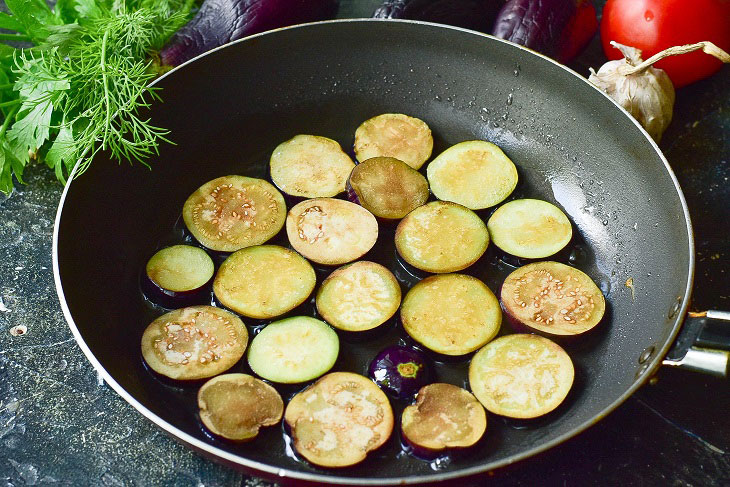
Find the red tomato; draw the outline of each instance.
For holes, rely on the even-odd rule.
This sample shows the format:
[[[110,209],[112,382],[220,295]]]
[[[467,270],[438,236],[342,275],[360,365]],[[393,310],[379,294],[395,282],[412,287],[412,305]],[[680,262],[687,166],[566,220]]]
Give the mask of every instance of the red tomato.
[[[621,53],[608,43],[613,40],[642,50],[644,59],[669,47],[703,41],[711,41],[726,51],[730,51],[730,0],[608,0],[605,5],[600,30],[604,52],[609,59],[621,59]],[[722,62],[707,54],[700,51],[671,57],[658,62],[654,66],[665,70],[677,88],[712,75],[722,66]]]

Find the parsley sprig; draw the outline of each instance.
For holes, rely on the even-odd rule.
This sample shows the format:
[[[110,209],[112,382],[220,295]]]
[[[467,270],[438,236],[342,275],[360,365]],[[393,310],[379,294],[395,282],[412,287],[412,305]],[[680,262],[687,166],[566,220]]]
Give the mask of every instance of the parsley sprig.
[[[156,154],[168,131],[154,125],[141,114],[158,95],[148,84],[156,75],[151,68],[150,55],[159,50],[167,39],[188,20],[194,0],[59,0],[52,11],[43,0],[5,0],[11,14],[0,13],[0,28],[15,32],[0,34],[0,41],[21,41],[33,43],[31,47],[14,47],[0,42],[0,111],[2,118],[0,129],[0,192],[9,193],[13,188],[13,175],[21,183],[24,167],[34,158],[43,159],[61,181],[65,181],[76,164],[80,165],[79,174],[87,168],[94,155],[103,149],[118,161],[136,161],[146,164],[149,157]]]

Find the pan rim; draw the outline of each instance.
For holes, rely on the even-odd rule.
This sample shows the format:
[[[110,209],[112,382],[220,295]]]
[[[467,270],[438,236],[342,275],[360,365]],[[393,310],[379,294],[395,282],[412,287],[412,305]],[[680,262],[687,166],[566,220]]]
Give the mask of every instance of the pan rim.
[[[62,192],[55,219],[52,243],[52,262],[55,286],[63,314],[79,347],[97,372],[124,400],[155,425],[170,435],[186,444],[226,462],[283,479],[299,480],[344,485],[369,485],[420,484],[428,482],[436,482],[465,477],[504,467],[546,451],[581,433],[608,415],[626,400],[655,373],[675,340],[688,307],[693,284],[695,267],[695,244],[688,206],[684,195],[674,172],[657,144],[635,118],[615,101],[577,72],[536,51],[490,35],[468,29],[429,22],[397,19],[338,19],[300,24],[272,30],[239,39],[201,54],[172,69],[152,82],[150,87],[197,60],[227,47],[263,36],[275,35],[277,32],[315,27],[319,25],[383,22],[387,23],[420,25],[433,28],[453,30],[503,43],[537,56],[576,77],[598,92],[628,117],[641,132],[659,157],[672,181],[679,197],[686,225],[689,256],[685,289],[669,335],[659,350],[654,354],[640,375],[627,390],[595,416],[556,438],[499,461],[494,461],[454,471],[415,476],[371,478],[351,477],[293,470],[277,467],[249,459],[226,451],[191,436],[161,418],[144,406],[122,387],[100,363],[83,338],[72,316],[66,300],[60,276],[58,250],[59,227],[67,194],[78,169],[78,164],[74,167]]]

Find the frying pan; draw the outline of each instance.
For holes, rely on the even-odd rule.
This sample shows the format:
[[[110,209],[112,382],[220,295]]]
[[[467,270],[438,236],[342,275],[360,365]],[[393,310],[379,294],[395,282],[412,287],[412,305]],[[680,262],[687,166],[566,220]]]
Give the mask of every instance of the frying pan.
[[[317,482],[371,485],[439,481],[496,469],[550,448],[596,423],[640,387],[662,362],[680,328],[688,303],[694,269],[694,249],[688,209],[676,179],[655,143],[628,114],[576,73],[530,50],[469,30],[417,22],[366,20],[342,20],[286,28],[246,39],[208,53],[156,80],[164,101],[151,109],[154,123],[170,129],[175,145],[164,145],[151,171],[139,165],[116,165],[101,155],[86,173],[66,186],[57,214],[53,250],[55,279],[63,311],[82,350],[107,381],[131,405],[172,436],[211,457],[262,476]],[[430,463],[402,453],[397,430],[387,444],[358,466],[336,470],[319,468],[296,459],[280,427],[267,428],[251,443],[237,445],[207,436],[196,417],[195,387],[161,381],[145,368],[139,349],[141,332],[151,320],[165,312],[141,298],[138,276],[154,249],[183,238],[178,221],[183,201],[203,182],[228,173],[267,178],[267,158],[277,144],[299,133],[323,134],[351,147],[355,128],[365,119],[384,112],[402,112],[421,118],[431,126],[435,136],[434,154],[459,141],[482,138],[499,144],[518,166],[521,180],[516,195],[541,197],[562,207],[580,234],[578,263],[606,292],[610,310],[598,335],[565,345],[576,366],[576,384],[563,406],[542,419],[512,423],[491,415],[485,440],[466,452]],[[343,340],[336,369],[360,372],[378,348],[399,338],[397,326],[381,336],[360,343]],[[496,290],[509,267],[495,257],[472,271]],[[436,363],[438,379],[465,386],[465,363]],[[372,258],[395,266],[388,230],[384,228]],[[282,390],[286,401],[295,390]],[[634,292],[624,285],[631,278]],[[246,371],[241,363],[233,371]]]

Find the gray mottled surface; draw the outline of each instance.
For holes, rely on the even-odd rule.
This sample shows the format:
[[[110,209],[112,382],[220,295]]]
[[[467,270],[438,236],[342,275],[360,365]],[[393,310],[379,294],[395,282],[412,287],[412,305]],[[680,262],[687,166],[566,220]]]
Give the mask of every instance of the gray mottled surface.
[[[269,486],[199,456],[161,433],[100,381],[76,345],[62,316],[54,288],[51,261],[52,225],[61,189],[45,166],[30,167],[26,182],[9,197],[0,196],[0,487],[31,485],[94,485]],[[730,485],[730,390],[726,381],[672,370],[659,372],[657,384],[643,388],[619,409],[590,430],[540,456],[460,485],[483,485],[488,477],[491,484],[508,485]],[[730,70],[727,66],[719,75],[679,92],[673,123],[661,144],[686,193],[696,233],[698,262],[693,309],[716,307],[730,308],[729,259],[727,223],[730,213]],[[339,15],[348,16],[370,11],[374,2],[344,1]],[[575,66],[583,73],[587,65],[597,66],[602,59],[596,42]],[[15,337],[10,330],[20,325],[28,328],[26,333]]]
[[[101,382],[75,343],[61,313],[53,282],[51,263],[51,239],[55,209],[62,190],[45,167],[36,167],[30,169],[26,186],[21,186],[8,198],[0,199],[0,369],[0,485],[169,485],[220,486],[240,483],[243,476],[233,471],[204,460],[161,433]],[[20,325],[27,328],[27,333],[15,337],[9,330]]]

